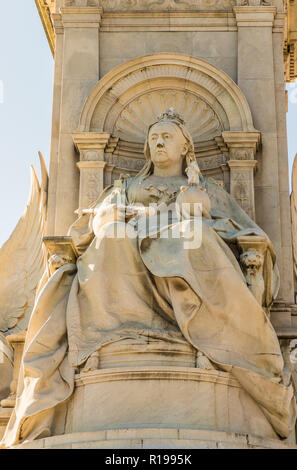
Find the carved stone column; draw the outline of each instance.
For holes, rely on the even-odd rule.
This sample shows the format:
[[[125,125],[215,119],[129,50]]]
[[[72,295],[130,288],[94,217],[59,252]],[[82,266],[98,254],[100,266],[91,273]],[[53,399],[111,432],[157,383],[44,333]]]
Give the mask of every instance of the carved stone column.
[[[261,131],[261,140],[262,144],[260,162],[257,173],[255,189],[255,195],[257,203],[257,222],[268,235],[273,244],[280,273],[280,287],[278,299],[285,299],[289,304],[294,301],[293,291],[292,266],[292,251],[288,229],[290,225],[288,185],[288,177],[285,124],[284,80],[282,42],[283,14],[277,11],[276,6],[264,6],[263,1],[261,6],[235,6],[233,10],[235,15],[238,32],[238,69],[237,84],[245,95],[252,110],[254,126]]]
[[[229,160],[228,164],[230,168],[230,193],[236,201],[249,216],[250,218],[255,219],[254,185],[253,176],[254,170],[257,164],[257,160],[247,160],[243,161],[237,160]]]
[[[106,165],[105,158],[105,149],[110,138],[110,133],[97,133],[81,132],[72,134],[74,143],[80,154],[80,160],[77,164],[80,171],[79,207],[79,209],[86,209],[96,200],[105,187],[105,169]]]
[[[51,227],[54,223],[54,231],[47,231],[48,235],[64,235],[75,218],[74,212],[78,203],[78,188],[79,174],[75,164],[76,160],[75,150],[73,146],[72,133],[78,127],[80,114],[83,104],[98,81],[100,76],[99,66],[100,52],[100,37],[99,33],[103,12],[98,0],[63,0],[60,10],[61,22],[63,29],[63,46],[60,79],[60,112],[58,106],[55,107],[55,114],[52,119],[57,121],[59,128],[58,143],[54,142],[53,152],[51,162],[51,169],[55,167],[54,176],[50,190],[49,205],[55,207],[54,221],[51,215]]]
[[[230,193],[246,213],[255,221],[255,207],[254,184],[254,172],[258,161],[254,159],[260,142],[260,133],[256,131],[254,132],[223,132],[222,137],[229,150],[229,160],[227,163],[230,169]]]

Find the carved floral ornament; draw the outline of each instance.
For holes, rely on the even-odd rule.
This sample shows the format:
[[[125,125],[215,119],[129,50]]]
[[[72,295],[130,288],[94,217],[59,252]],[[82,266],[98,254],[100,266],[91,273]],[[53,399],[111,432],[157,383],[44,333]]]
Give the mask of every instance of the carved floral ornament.
[[[236,4],[235,0],[101,0],[101,4],[105,11],[113,11],[130,10],[141,11],[148,10],[161,11],[167,10],[180,11],[208,9],[225,9],[232,10],[232,7]]]
[[[63,0],[63,7],[103,7],[105,12],[120,11],[125,11],[129,10],[136,11],[165,11],[176,11],[219,10],[227,10],[232,11],[233,6],[266,6],[271,5],[271,1],[261,0]]]

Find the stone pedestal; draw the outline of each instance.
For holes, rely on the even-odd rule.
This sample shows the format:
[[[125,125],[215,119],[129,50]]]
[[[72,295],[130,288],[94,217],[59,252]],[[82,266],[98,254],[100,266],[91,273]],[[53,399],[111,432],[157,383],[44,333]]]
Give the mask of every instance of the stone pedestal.
[[[65,434],[37,440],[15,447],[22,448],[99,448],[106,449],[175,448],[286,448],[293,444],[289,440],[281,441],[258,406],[230,373],[212,369],[197,368],[197,351],[182,339],[172,342],[156,340],[147,343],[128,339],[103,346],[97,354],[99,369],[86,371],[82,368],[75,376],[75,390],[67,404]]]
[[[221,432],[219,431],[190,429],[180,428],[160,428],[129,428],[95,431],[70,434],[42,439],[13,447],[17,449],[125,449],[231,449],[295,449],[295,446],[280,440],[272,439],[264,439],[246,434]]]
[[[278,438],[260,409],[239,384],[230,374],[221,371],[200,369],[185,367],[167,367],[147,366],[145,367],[124,367],[93,371],[77,375],[75,379],[75,392],[69,403],[67,417],[66,430],[65,434],[92,432],[109,429],[139,429],[141,435],[141,428],[204,429],[256,435],[268,438]]]
[[[75,395],[69,400],[65,434],[31,442],[15,447],[24,449],[51,448],[143,449],[154,448],[185,448],[290,448],[290,442],[279,440],[260,409],[229,373],[213,370],[198,369],[194,367],[174,367],[142,366],[110,368],[75,375]]]

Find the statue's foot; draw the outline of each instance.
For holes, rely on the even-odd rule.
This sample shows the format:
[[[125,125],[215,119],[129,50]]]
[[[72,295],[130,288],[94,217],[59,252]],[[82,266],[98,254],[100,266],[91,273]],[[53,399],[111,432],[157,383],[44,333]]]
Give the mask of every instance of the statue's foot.
[[[196,366],[198,368],[209,370],[216,370],[216,369],[209,359],[201,352],[200,351],[197,353],[197,357]]]

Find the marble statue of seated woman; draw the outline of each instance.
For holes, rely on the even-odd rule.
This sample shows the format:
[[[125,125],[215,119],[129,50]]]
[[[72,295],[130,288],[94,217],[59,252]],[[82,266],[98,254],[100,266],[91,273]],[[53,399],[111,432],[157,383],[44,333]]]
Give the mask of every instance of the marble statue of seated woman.
[[[130,341],[162,341],[163,345],[181,342],[187,343],[198,353],[196,367],[217,369],[231,373],[256,402],[279,437],[287,437],[294,425],[295,409],[292,385],[283,382],[283,361],[277,337],[266,312],[277,293],[278,277],[273,248],[267,236],[246,214],[220,185],[210,179],[203,178],[196,163],[193,143],[181,117],[170,109],[149,127],[145,149],[146,164],[137,176],[120,179],[104,191],[92,207],[81,211],[78,218],[69,231],[79,256],[76,264],[62,262],[38,295],[28,330],[24,351],[17,403],[3,441],[5,446],[50,435],[55,414],[61,405],[72,395],[74,388],[74,375],[76,370],[90,370],[100,366],[97,352],[107,345]],[[259,255],[253,253],[242,255],[239,241],[246,237],[264,240],[265,250]],[[261,270],[257,282],[257,270],[260,266]],[[195,203],[201,210],[195,213]]]

